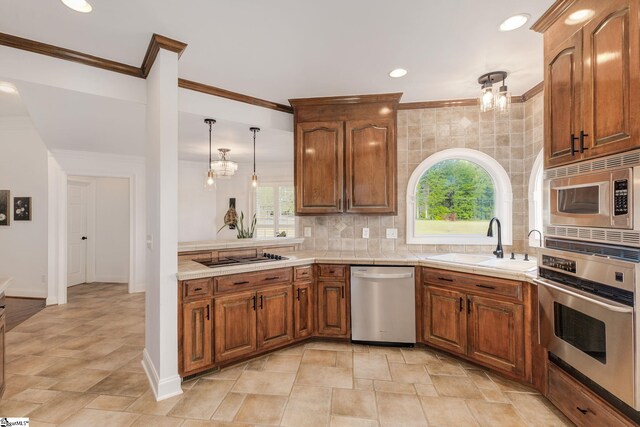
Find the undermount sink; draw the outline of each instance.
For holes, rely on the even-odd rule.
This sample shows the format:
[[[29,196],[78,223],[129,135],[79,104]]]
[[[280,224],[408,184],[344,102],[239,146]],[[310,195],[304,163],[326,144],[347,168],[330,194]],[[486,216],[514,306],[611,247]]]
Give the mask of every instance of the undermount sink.
[[[427,259],[438,261],[477,265],[483,262],[490,261],[494,258],[486,255],[473,254],[453,253],[444,254],[432,256],[428,256]]]

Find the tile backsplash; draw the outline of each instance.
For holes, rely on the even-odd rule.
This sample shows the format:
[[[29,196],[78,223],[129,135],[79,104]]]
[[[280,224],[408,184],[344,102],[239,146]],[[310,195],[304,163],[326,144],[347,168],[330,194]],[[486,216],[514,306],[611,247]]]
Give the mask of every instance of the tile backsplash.
[[[309,250],[331,251],[406,252],[476,252],[490,253],[496,246],[462,245],[406,245],[406,194],[409,177],[418,165],[429,156],[441,150],[452,148],[469,148],[481,151],[491,156],[499,162],[510,176],[513,193],[513,245],[505,247],[505,252],[522,252],[527,249],[528,217],[528,187],[531,170],[536,157],[542,148],[543,134],[543,94],[538,94],[524,103],[513,103],[508,117],[500,117],[492,112],[480,113],[477,106],[465,107],[435,108],[416,110],[402,110],[398,112],[398,216],[353,215],[349,214],[325,216],[298,216],[298,236],[304,236],[305,227],[311,228],[311,237],[306,237],[302,248]],[[386,239],[386,228],[397,228],[398,239]],[[369,227],[369,239],[362,239],[362,230]]]

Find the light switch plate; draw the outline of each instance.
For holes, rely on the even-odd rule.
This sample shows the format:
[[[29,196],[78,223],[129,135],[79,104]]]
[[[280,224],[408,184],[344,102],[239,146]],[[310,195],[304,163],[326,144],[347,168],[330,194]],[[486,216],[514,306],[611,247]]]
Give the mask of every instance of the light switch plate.
[[[310,227],[304,227],[304,237],[311,237],[312,235],[312,228]]]
[[[387,228],[386,231],[386,238],[389,239],[397,239],[398,235],[397,228]]]
[[[146,245],[147,249],[152,250],[153,250],[153,236],[149,234],[148,233],[146,240]]]
[[[369,238],[369,228],[366,228],[366,227],[362,229],[362,238],[367,239]]]

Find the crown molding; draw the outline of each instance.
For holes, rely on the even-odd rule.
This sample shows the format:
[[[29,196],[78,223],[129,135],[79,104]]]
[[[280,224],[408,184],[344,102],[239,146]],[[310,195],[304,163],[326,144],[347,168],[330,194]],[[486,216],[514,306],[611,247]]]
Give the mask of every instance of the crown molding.
[[[292,107],[250,96],[208,85],[180,78],[177,85],[181,88],[195,91],[232,100],[270,109],[291,114],[293,113]]]
[[[573,3],[577,0],[556,0],[554,4],[529,28],[532,30],[540,33],[544,33]]]
[[[161,48],[178,54],[179,58],[186,48],[188,44],[154,33],[151,39],[140,69],[143,78],[147,77],[154,63],[158,53]]]
[[[140,68],[84,53],[20,37],[4,33],[0,33],[0,45],[6,46],[27,51],[82,64],[115,72],[135,77],[142,78],[142,73]]]
[[[521,96],[521,101],[519,102],[525,102],[527,101],[536,95],[543,92],[544,86],[544,81],[542,81],[527,91],[522,95]]]
[[[388,93],[384,94],[363,95],[343,96],[322,97],[308,98],[288,99],[292,107],[296,107],[308,105],[342,105],[367,103],[390,102],[397,105],[403,93]]]
[[[478,105],[478,99],[476,98],[466,99],[442,100],[431,101],[415,102],[400,103],[398,107],[399,110],[424,109],[431,108],[461,107],[468,106],[474,106]]]

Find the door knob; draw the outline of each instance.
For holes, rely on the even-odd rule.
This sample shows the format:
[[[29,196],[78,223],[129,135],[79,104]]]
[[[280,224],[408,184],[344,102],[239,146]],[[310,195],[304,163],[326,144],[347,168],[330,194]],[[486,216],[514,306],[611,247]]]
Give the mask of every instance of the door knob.
[[[81,240],[87,240],[87,237],[86,236],[82,236]]]

